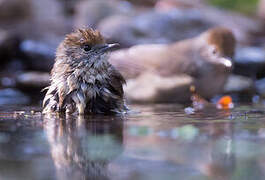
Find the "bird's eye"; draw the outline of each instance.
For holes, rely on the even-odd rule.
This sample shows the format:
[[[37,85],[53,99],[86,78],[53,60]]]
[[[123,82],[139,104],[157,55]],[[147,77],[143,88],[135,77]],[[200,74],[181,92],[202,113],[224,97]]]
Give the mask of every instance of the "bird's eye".
[[[84,45],[83,49],[86,51],[90,51],[91,50],[91,46],[87,45]]]
[[[215,54],[217,53],[217,50],[215,49],[213,49],[212,53]]]
[[[211,46],[210,49],[209,49],[211,54],[216,55],[217,53],[217,49],[215,47]]]

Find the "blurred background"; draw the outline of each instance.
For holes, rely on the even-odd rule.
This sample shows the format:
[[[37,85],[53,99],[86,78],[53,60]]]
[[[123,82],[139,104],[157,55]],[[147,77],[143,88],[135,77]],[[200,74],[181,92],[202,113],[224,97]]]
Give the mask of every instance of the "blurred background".
[[[225,93],[231,95],[240,101],[260,101],[265,95],[265,0],[126,0],[22,0],[0,0],[0,104],[22,104],[39,103],[45,94],[40,92],[49,82],[49,73],[54,62],[56,48],[65,35],[77,28],[88,27],[99,29],[109,42],[117,42],[121,44],[121,48],[126,48],[137,44],[156,43],[169,43],[184,39],[193,37],[212,27],[223,26],[231,29],[235,34],[237,41],[237,48],[234,60],[233,78],[225,88]]]
[[[265,90],[265,0],[0,0],[0,111],[0,179],[66,179],[73,179],[76,175],[84,179],[95,179],[94,175],[100,179],[177,179],[212,179],[216,180],[233,179],[264,179],[265,161],[265,150],[264,146],[265,132],[264,120]],[[224,94],[232,95],[233,101],[242,103],[232,111],[218,111],[207,108],[205,112],[194,113],[184,110],[182,106],[172,105],[130,105],[132,110],[139,110],[143,113],[136,113],[126,117],[96,117],[92,116],[85,119],[70,116],[62,119],[53,117],[43,118],[39,112],[39,108],[45,92],[40,91],[49,84],[49,74],[54,62],[56,48],[63,39],[67,33],[73,32],[76,28],[89,27],[99,29],[109,42],[119,42],[122,48],[127,48],[138,44],[155,43],[167,44],[196,36],[212,27],[223,26],[232,30],[237,40],[237,44],[233,70],[224,90]],[[264,103],[260,111],[251,106],[244,106],[244,102]],[[24,105],[35,104],[34,108],[23,106],[22,111],[16,106],[15,110],[4,105],[16,105]],[[107,170],[111,173],[109,178],[105,177]]]

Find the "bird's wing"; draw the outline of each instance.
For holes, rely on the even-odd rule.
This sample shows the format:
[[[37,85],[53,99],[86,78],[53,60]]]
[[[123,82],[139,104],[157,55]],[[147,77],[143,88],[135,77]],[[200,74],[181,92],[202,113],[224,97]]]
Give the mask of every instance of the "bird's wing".
[[[164,60],[165,50],[164,52],[165,46],[163,45],[149,44],[151,45],[139,45],[132,47],[128,49],[119,50],[112,53],[109,60],[112,65],[126,78],[124,79],[132,79],[137,77],[143,73],[147,71],[157,73],[161,62],[162,61]]]
[[[169,46],[172,59],[171,57],[169,60],[170,61],[166,63],[167,68],[163,67],[162,69],[166,69],[174,75],[179,74],[185,74],[189,75],[193,77],[198,77],[199,75],[200,66],[202,61],[201,60],[202,58],[200,53],[199,52],[194,40],[192,39],[187,39],[189,40],[184,40],[176,43]]]
[[[121,52],[118,52],[112,55],[111,56],[109,60],[112,65],[126,78],[124,79],[129,79],[137,77],[142,72],[145,70],[145,67],[140,64],[136,62],[135,62],[133,57],[128,57],[125,53]]]
[[[124,95],[123,88],[123,84],[127,83],[126,82],[125,80],[118,70],[117,70],[113,67],[111,67],[110,72],[110,81],[109,83],[110,89],[114,95],[116,95],[120,97],[121,98],[123,98],[123,93]]]

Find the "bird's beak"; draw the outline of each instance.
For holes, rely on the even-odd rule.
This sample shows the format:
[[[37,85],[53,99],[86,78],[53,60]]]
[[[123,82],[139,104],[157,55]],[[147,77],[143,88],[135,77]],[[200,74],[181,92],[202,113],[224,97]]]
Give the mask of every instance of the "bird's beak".
[[[119,45],[118,43],[113,43],[115,44],[105,44],[105,45],[101,47],[101,52],[105,52],[110,51],[120,46]]]
[[[233,63],[232,64],[232,59],[228,57],[223,57],[221,58],[220,59],[220,63],[224,65],[225,67],[230,68],[232,67]]]

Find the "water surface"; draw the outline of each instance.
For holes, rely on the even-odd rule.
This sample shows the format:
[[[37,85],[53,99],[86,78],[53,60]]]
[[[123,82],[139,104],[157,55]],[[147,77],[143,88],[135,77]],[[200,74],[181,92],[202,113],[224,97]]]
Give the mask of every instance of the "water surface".
[[[265,169],[265,119],[263,107],[240,106],[232,110],[221,111],[210,109],[190,115],[185,114],[183,107],[172,104],[170,105],[135,105],[130,107],[140,112],[122,116],[98,116],[80,117],[70,116],[66,117],[46,116],[41,115],[38,108],[34,107],[21,108],[17,107],[0,107],[0,179],[50,180],[61,179],[105,179],[122,180],[126,179],[133,180],[199,179],[264,179]]]

